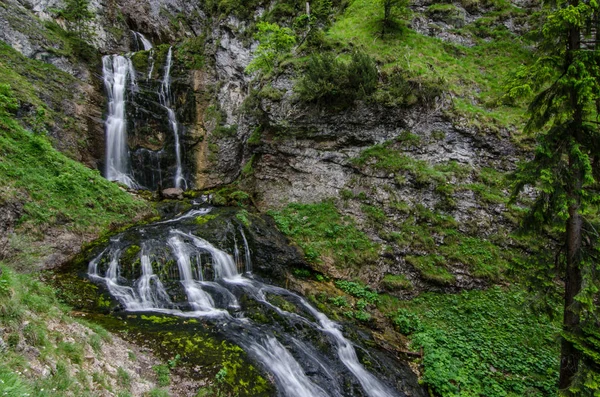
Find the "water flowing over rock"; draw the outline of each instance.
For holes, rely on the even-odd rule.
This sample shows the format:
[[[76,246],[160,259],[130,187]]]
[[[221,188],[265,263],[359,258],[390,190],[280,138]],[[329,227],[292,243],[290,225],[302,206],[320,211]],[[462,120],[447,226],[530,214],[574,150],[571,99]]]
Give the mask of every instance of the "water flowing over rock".
[[[183,183],[184,187],[187,184],[182,174],[181,148],[179,134],[179,125],[174,111],[171,105],[171,68],[173,63],[172,56],[172,47],[170,47],[168,51],[163,80],[159,93],[159,97],[161,105],[164,106],[167,111],[169,124],[173,134],[175,145],[176,172],[174,178],[174,184],[175,188],[181,188]]]
[[[135,73],[130,59],[117,55],[103,57],[103,70],[104,82],[108,98],[108,115],[106,121],[106,164],[105,175],[108,180],[121,182],[131,188],[135,188],[138,186],[130,174],[129,161],[129,151],[127,145],[127,128],[125,108],[125,100],[128,78],[131,84],[131,87],[135,87]]]
[[[105,286],[126,312],[154,312],[188,318],[197,318],[209,324],[217,324],[228,339],[242,347],[263,369],[273,375],[279,395],[297,397],[359,395],[372,397],[403,396],[402,392],[395,389],[389,378],[382,379],[367,370],[360,362],[353,343],[344,336],[341,326],[316,309],[304,298],[288,290],[263,282],[253,274],[252,245],[257,247],[244,231],[244,226],[232,218],[217,228],[229,238],[219,242],[220,248],[195,234],[196,219],[210,219],[211,208],[203,207],[171,219],[140,227],[112,238],[108,245],[89,263],[88,273],[91,280]],[[260,323],[251,320],[251,305],[256,305],[279,320]],[[139,248],[128,241],[134,235],[141,240]],[[288,302],[284,307],[276,305],[274,298]],[[315,339],[319,341],[319,347],[313,345]]]

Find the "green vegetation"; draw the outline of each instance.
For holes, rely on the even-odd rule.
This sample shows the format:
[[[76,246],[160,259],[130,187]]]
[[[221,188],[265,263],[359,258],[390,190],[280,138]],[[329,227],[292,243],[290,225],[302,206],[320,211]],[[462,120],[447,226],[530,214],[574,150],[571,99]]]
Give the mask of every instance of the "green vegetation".
[[[0,183],[4,188],[4,200],[25,193],[28,198],[25,204],[25,213],[21,219],[21,225],[24,229],[65,225],[71,229],[79,231],[98,231],[116,223],[129,222],[141,212],[147,211],[146,204],[133,198],[119,189],[117,185],[107,181],[96,171],[91,170],[56,151],[45,137],[33,134],[23,129],[19,123],[13,119],[10,113],[12,105],[4,105],[0,115],[0,149],[4,158],[0,165]],[[10,97],[10,89],[5,86],[1,90],[4,98]]]
[[[361,48],[381,65],[381,72],[384,76],[398,74],[400,83],[392,83],[401,88],[404,84],[402,80],[410,80],[427,86],[436,87],[435,92],[449,91],[456,96],[451,114],[455,116],[468,116],[469,123],[489,129],[507,126],[522,126],[524,119],[524,109],[503,105],[498,101],[504,93],[505,74],[532,61],[532,54],[527,48],[527,40],[507,32],[490,41],[475,35],[469,37],[469,31],[476,28],[475,24],[466,26],[459,32],[473,41],[475,45],[471,47],[448,43],[433,37],[427,37],[407,29],[388,32],[384,39],[380,39],[382,11],[380,6],[374,6],[374,0],[354,0],[326,33],[326,38],[340,48],[353,47]],[[502,25],[500,15],[523,16],[525,11],[500,2],[485,2],[489,9],[483,13],[488,19],[487,31],[495,32],[496,27]],[[394,104],[394,95],[375,94],[386,103]],[[448,4],[435,4],[432,9],[455,7]],[[409,98],[399,102],[409,104],[417,102]],[[479,2],[474,2],[469,7],[479,8]],[[380,88],[385,91],[390,89],[384,85]],[[479,22],[479,30],[485,27]],[[401,89],[394,90],[401,94]]]
[[[357,166],[367,166],[391,172],[406,172],[414,181],[416,185],[442,184],[457,180],[459,181],[467,176],[470,172],[470,167],[453,162],[431,166],[428,162],[417,160],[400,152],[400,149],[405,141],[401,141],[400,143],[388,142],[370,147],[362,152],[359,157],[353,159],[353,164]]]
[[[392,306],[400,307],[388,315],[400,332],[411,335],[413,349],[423,348],[423,381],[434,393],[444,396],[475,395],[496,396],[555,395],[558,375],[558,346],[555,337],[558,332],[558,324],[545,315],[533,311],[527,307],[527,295],[517,288],[506,290],[494,287],[486,291],[466,291],[458,295],[426,294],[407,302],[396,301]]]
[[[600,189],[600,148],[596,143],[600,135],[598,97],[600,90],[600,71],[597,66],[600,56],[596,33],[592,33],[588,27],[596,22],[600,7],[596,2],[561,1],[548,5],[544,12],[546,18],[540,31],[540,56],[532,66],[518,70],[508,95],[511,99],[531,101],[525,132],[535,136],[536,146],[534,158],[520,165],[514,174],[514,200],[529,186],[536,193],[522,224],[524,230],[543,237],[548,233],[553,234],[560,249],[556,254],[552,271],[545,265],[538,267],[538,276],[544,289],[550,280],[560,278],[564,283],[563,315],[559,389],[563,395],[600,395],[600,356],[598,306],[600,279],[597,274],[600,251],[598,200]]]
[[[396,26],[396,18],[407,15],[408,13],[408,7],[409,3],[408,0],[379,0],[379,1],[383,7],[383,18],[381,22],[382,26],[381,31],[381,35],[384,39],[387,30],[393,30]]]
[[[386,274],[382,280],[382,284],[385,289],[389,291],[396,291],[401,290],[410,291],[413,289],[413,285],[411,281],[407,279],[404,275],[400,274],[398,275]]]
[[[170,369],[168,365],[164,364],[159,364],[161,365],[154,366],[153,369],[155,371],[157,378],[157,382],[159,386],[164,387],[169,386],[171,382],[170,375]]]
[[[0,395],[15,397],[27,396],[42,397],[61,395],[77,395],[86,396],[104,390],[116,393],[127,392],[131,383],[131,376],[121,368],[114,377],[88,373],[90,367],[83,358],[90,352],[102,359],[102,345],[111,341],[110,335],[102,328],[91,324],[83,323],[83,327],[68,316],[69,309],[59,302],[53,289],[44,284],[31,275],[18,274],[0,262],[0,326],[3,331],[0,347],[3,359],[0,365]],[[38,371],[46,366],[54,368],[45,375]],[[35,356],[24,356],[23,350],[37,352]],[[67,328],[69,333],[65,335]]]
[[[334,53],[315,54],[309,57],[302,76],[294,88],[302,101],[326,104],[333,104],[339,106],[349,106],[357,99],[364,99],[373,93],[377,87],[378,75],[376,66],[370,56],[362,52],[355,51],[350,61],[346,62],[337,57]]]
[[[292,30],[288,28],[283,28],[276,24],[267,22],[259,22],[257,25],[257,31],[255,38],[260,43],[255,51],[254,57],[246,69],[247,73],[251,73],[259,71],[263,73],[269,73],[276,70],[283,56],[289,53],[295,44],[295,36]]]
[[[64,8],[60,11],[59,15],[65,19],[69,25],[69,29],[76,33],[79,40],[83,41],[91,39],[91,31],[89,28],[89,22],[93,19],[94,15],[89,8],[90,4],[90,0],[65,0],[64,4]]]
[[[350,266],[358,266],[371,262],[377,258],[377,246],[371,242],[367,236],[358,230],[350,218],[341,216],[331,201],[326,201],[316,204],[290,204],[284,210],[268,212],[274,219],[279,229],[303,249],[306,257],[312,264],[328,263],[332,262],[341,267]]]

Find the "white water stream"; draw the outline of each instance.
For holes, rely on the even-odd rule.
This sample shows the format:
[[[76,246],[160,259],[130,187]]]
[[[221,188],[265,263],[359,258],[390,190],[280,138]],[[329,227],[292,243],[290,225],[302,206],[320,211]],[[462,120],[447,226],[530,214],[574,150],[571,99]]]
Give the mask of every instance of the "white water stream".
[[[108,180],[120,182],[132,188],[137,188],[137,184],[130,174],[129,165],[129,152],[127,144],[127,127],[125,105],[127,82],[129,78],[131,89],[136,86],[135,77],[135,73],[130,59],[117,55],[103,56],[103,71],[104,83],[108,97],[108,115],[105,123],[106,137],[105,175]]]
[[[160,104],[167,110],[169,124],[173,133],[175,145],[176,169],[174,180],[174,186],[177,188],[182,188],[182,184],[186,182],[182,174],[181,150],[179,136],[179,126],[175,112],[171,106],[171,70],[173,61],[172,60],[172,47],[170,47],[167,54],[167,58],[165,66],[163,79],[159,93]]]
[[[325,362],[316,357],[317,353],[302,342],[288,338],[286,343],[294,345],[321,375],[321,383],[323,378],[328,380],[329,385],[317,384],[287,348],[274,335],[266,334],[249,319],[238,315],[240,306],[234,293],[239,293],[241,288],[249,297],[271,308],[281,315],[308,326],[330,339],[340,361],[360,383],[365,394],[371,397],[397,396],[398,394],[365,369],[359,361],[353,345],[342,333],[339,325],[310,305],[304,298],[285,289],[260,282],[249,277],[252,267],[247,239],[240,227],[244,250],[245,274],[240,274],[233,257],[204,239],[183,231],[169,221],[170,225],[147,227],[164,228],[166,236],[143,241],[140,249],[141,275],[135,280],[126,280],[122,275],[120,259],[124,248],[119,239],[112,240],[111,245],[89,264],[88,271],[91,279],[105,283],[109,291],[123,306],[127,311],[153,311],[187,317],[218,318],[247,330],[238,335],[240,344],[273,374],[279,392],[282,396],[299,397],[318,397],[343,395],[334,370],[329,368]],[[173,278],[178,279],[187,297],[187,304],[183,306],[173,302],[165,285],[169,282],[173,283]],[[301,312],[293,313],[276,306],[268,301],[267,294],[277,295],[295,303]],[[166,260],[156,252],[168,252],[177,264],[169,270],[160,261]],[[180,221],[199,214],[206,214],[208,209],[192,211],[171,221]],[[301,315],[302,309],[306,311],[306,315]]]

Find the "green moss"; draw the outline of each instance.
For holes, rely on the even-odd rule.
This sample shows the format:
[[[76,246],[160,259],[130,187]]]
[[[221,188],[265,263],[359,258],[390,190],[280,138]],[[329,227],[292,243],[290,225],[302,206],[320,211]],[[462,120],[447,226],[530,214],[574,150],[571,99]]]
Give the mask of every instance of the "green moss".
[[[131,55],[131,60],[134,67],[136,71],[142,73],[146,74],[149,70],[150,65],[149,64],[149,57],[150,51],[138,51]]]
[[[243,210],[238,211],[235,216],[244,226],[249,227],[251,224],[249,217],[249,213],[245,209],[241,209]]]
[[[420,273],[421,276],[425,279],[432,282],[444,285],[452,284],[455,280],[455,276],[448,271],[446,267],[446,260],[443,256],[437,255],[425,255],[423,256],[407,256],[406,261],[416,268]]]
[[[410,291],[414,289],[412,282],[406,278],[407,277],[401,274],[397,275],[390,274],[386,274],[382,280],[382,284],[386,290],[391,291],[401,290]]]
[[[208,214],[206,215],[201,215],[195,218],[194,222],[199,225],[203,225],[214,219],[218,217],[219,216],[215,215]]]

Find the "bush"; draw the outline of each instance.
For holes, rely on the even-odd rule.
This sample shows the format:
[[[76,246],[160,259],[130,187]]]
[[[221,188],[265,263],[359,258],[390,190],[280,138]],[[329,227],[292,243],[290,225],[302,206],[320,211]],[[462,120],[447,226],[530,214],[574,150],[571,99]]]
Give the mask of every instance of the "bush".
[[[321,103],[328,103],[345,106],[351,105],[357,99],[364,99],[370,96],[376,90],[378,82],[378,73],[375,63],[371,57],[365,53],[356,51],[348,63],[341,60],[331,52],[313,55],[309,59],[301,79],[297,82],[295,89],[300,99],[306,102]]]

